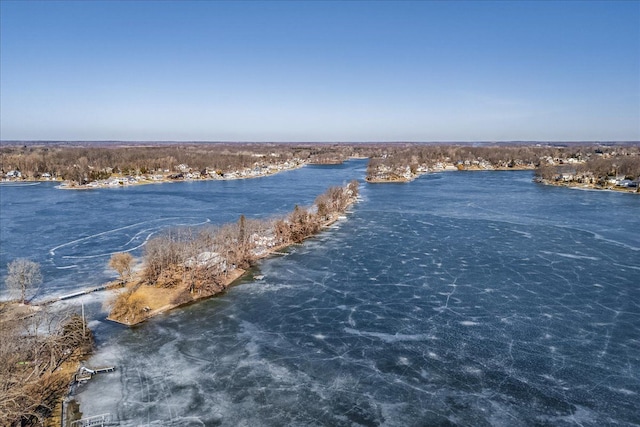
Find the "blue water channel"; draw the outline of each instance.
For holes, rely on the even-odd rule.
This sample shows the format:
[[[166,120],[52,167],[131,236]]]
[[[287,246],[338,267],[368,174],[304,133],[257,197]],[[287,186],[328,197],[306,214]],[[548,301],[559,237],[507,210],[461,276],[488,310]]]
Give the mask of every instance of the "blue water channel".
[[[164,315],[132,329],[105,322],[104,298],[97,294],[84,298],[99,345],[88,365],[117,365],[116,373],[101,374],[76,391],[84,417],[109,413],[124,426],[232,426],[245,425],[418,426],[639,425],[640,413],[640,197],[635,195],[541,186],[532,182],[531,172],[456,172],[428,175],[408,184],[361,184],[362,200],[333,228],[280,256],[261,261],[254,272],[265,276],[260,282],[246,279],[218,297]],[[146,239],[172,225],[232,222],[242,213],[252,217],[267,217],[290,211],[295,204],[308,205],[328,186],[364,178],[364,161],[352,161],[340,166],[312,166],[266,178],[238,181],[167,184],[112,190],[62,191],[45,184],[23,188],[1,187],[2,269],[12,257],[27,256],[42,263],[45,281],[35,298],[69,292],[115,277],[105,265],[111,253],[128,249],[138,256]]]

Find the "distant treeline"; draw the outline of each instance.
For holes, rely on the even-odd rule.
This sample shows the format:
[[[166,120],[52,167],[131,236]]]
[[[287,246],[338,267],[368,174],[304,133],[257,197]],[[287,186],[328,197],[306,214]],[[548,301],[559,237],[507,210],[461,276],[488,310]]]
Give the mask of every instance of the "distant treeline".
[[[343,187],[332,187],[318,197],[310,208],[297,207],[286,217],[266,220],[248,219],[243,216],[236,222],[217,227],[213,226],[196,228],[174,228],[146,243],[143,259],[143,266],[137,286],[151,286],[184,289],[172,303],[182,304],[203,296],[213,295],[225,289],[229,274],[237,268],[246,269],[257,260],[282,247],[301,242],[306,238],[318,233],[324,225],[334,220],[358,197],[358,181],[354,181]],[[110,318],[134,320],[143,315],[146,303],[134,288],[119,295],[113,304]]]
[[[107,178],[115,173],[129,175],[170,172],[183,172],[185,166],[194,171],[217,171],[221,174],[257,166],[266,166],[280,164],[294,159],[308,163],[339,163],[356,154],[356,148],[347,145],[323,144],[318,146],[285,144],[185,144],[146,146],[119,146],[115,145],[103,146],[92,146],[36,145],[30,144],[25,146],[14,145],[0,147],[0,172],[4,175],[12,171],[20,171],[22,179],[38,179],[45,173],[54,178],[84,183]]]
[[[558,167],[566,167],[566,165],[579,165],[582,171],[591,173],[600,179],[617,174],[622,174],[634,179],[640,176],[640,144],[620,145],[609,146],[595,145],[543,146],[542,145],[490,146],[465,146],[449,145],[392,147],[383,149],[380,154],[370,159],[367,170],[368,179],[379,177],[405,177],[429,170],[436,170],[446,165],[452,165],[460,169],[538,169],[540,174],[552,175]]]
[[[537,168],[535,174],[537,179],[541,181],[569,181],[600,185],[606,185],[610,179],[625,180],[640,180],[640,155],[636,154],[632,155],[621,155],[606,157],[600,157],[596,156],[589,159],[582,163],[542,164]]]
[[[185,167],[198,172],[215,171],[221,174],[254,167],[276,165],[290,161],[322,164],[339,163],[353,156],[369,158],[367,173],[369,179],[386,178],[391,180],[395,177],[406,178],[447,165],[453,165],[460,169],[539,169],[539,174],[550,177],[555,173],[553,168],[560,166],[565,167],[568,163],[581,164],[581,172],[600,180],[610,176],[622,174],[634,179],[639,177],[637,159],[640,154],[640,143],[582,144],[575,143],[562,145],[544,144],[481,144],[477,145],[451,144],[388,143],[382,144],[310,144],[240,143],[190,144],[186,143],[146,145],[72,145],[31,143],[26,145],[5,145],[0,148],[0,171],[4,177],[9,171],[19,171],[22,179],[37,179],[45,173],[54,178],[84,183],[107,178],[113,174],[131,175],[184,172]]]

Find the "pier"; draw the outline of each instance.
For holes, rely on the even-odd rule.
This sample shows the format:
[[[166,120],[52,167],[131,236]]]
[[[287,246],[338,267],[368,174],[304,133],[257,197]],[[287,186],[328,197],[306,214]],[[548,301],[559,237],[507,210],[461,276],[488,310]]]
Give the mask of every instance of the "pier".
[[[49,305],[59,301],[62,301],[76,298],[85,295],[96,292],[123,287],[124,287],[124,283],[108,283],[103,285],[83,290],[60,296],[43,301],[35,303],[33,305],[41,305],[39,306]]]
[[[103,367],[92,369],[82,366],[75,375],[74,378],[76,382],[85,382],[91,379],[94,375],[102,373],[112,372],[115,371],[115,366]]]
[[[74,421],[70,423],[70,427],[102,427],[114,424],[113,417],[111,413],[108,413],[95,416]]]

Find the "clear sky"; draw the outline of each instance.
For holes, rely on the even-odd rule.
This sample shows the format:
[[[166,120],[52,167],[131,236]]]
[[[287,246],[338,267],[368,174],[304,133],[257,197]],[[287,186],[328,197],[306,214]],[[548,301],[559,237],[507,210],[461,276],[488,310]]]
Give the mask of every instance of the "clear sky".
[[[94,1],[1,1],[0,6],[0,140],[340,141],[495,141],[528,140],[581,141],[640,140],[640,1],[518,1],[322,2]]]

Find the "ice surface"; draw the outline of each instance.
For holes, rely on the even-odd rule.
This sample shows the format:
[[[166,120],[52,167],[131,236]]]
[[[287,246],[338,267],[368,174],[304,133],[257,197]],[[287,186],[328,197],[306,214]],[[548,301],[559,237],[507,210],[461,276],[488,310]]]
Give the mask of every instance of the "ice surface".
[[[270,425],[472,425],[476,426],[575,425],[640,425],[640,272],[637,261],[640,198],[615,193],[575,192],[532,184],[528,172],[442,173],[437,179],[428,176],[406,185],[364,186],[363,200],[339,227],[293,248],[288,256],[265,260],[257,267],[264,280],[239,284],[221,296],[162,316],[133,329],[118,328],[100,320],[95,326],[100,348],[88,363],[95,365],[113,364],[119,367],[115,374],[103,374],[80,388],[78,395],[85,417],[110,411],[123,426]]]

